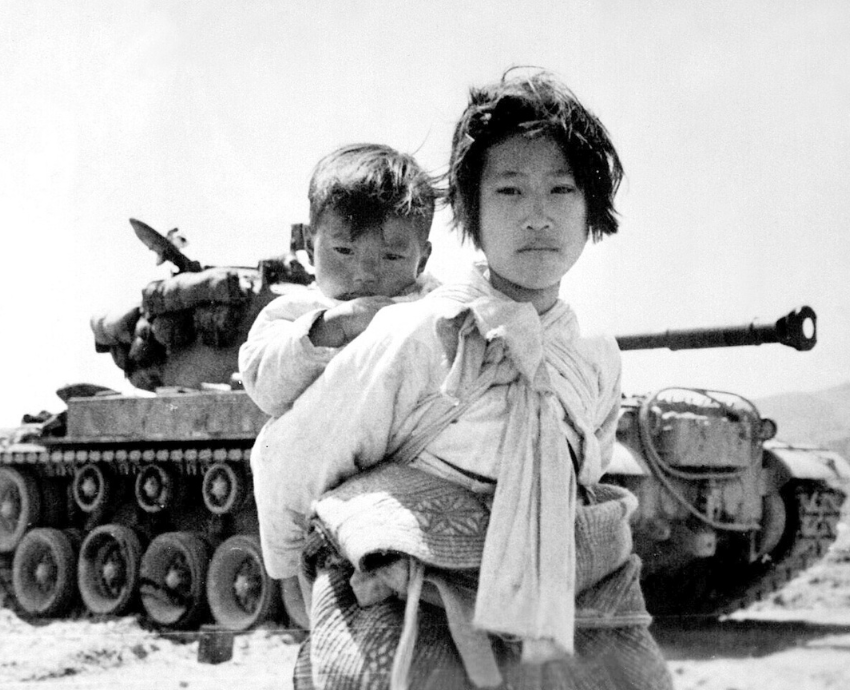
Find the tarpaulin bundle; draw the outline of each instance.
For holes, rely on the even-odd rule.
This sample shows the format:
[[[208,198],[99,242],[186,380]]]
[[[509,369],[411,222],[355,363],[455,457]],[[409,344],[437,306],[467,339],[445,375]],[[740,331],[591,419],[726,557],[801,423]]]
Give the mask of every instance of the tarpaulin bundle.
[[[135,368],[144,368],[157,365],[165,361],[167,354],[164,346],[156,341],[153,334],[151,323],[142,315],[136,323],[134,339],[129,352],[129,357]]]
[[[154,338],[169,350],[176,349],[190,345],[195,339],[197,334],[195,326],[195,316],[192,308],[158,314],[151,322],[151,326]]]
[[[96,352],[110,352],[115,363],[135,387],[151,391],[163,386],[197,388],[204,383],[227,383],[238,368],[237,357],[238,349],[258,311],[280,293],[268,289],[260,269],[244,267],[210,267],[197,272],[184,272],[148,283],[141,292],[140,303],[128,309],[117,309],[92,317],[90,324],[95,337]],[[280,262],[278,277],[289,276],[291,266]]]
[[[198,306],[194,311],[194,326],[204,344],[213,347],[222,348],[234,345],[239,334],[238,326],[245,313],[246,303],[214,303]]]
[[[97,316],[93,316],[90,320],[90,325],[95,338],[96,350],[100,352],[106,352],[112,346],[122,343],[129,345],[133,342],[135,326],[141,312],[139,304],[128,308],[118,308]]]
[[[167,279],[152,282],[143,289],[142,307],[145,313],[154,317],[160,314],[188,309],[211,303],[242,303],[249,300],[259,278],[256,270],[225,267],[207,269],[197,273],[182,273]]]

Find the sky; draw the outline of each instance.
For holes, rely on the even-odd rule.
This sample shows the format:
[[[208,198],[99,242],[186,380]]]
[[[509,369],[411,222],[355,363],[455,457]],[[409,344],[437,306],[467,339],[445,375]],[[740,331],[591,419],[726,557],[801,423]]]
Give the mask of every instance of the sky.
[[[818,345],[803,354],[778,345],[686,352],[624,352],[623,389],[642,394],[671,384],[734,391],[749,398],[828,388],[850,382],[850,4],[845,2],[549,1],[257,1],[249,2],[0,0],[0,218],[5,248],[0,254],[0,426],[14,426],[23,414],[63,408],[54,390],[67,383],[85,381],[130,390],[108,354],[96,354],[88,318],[117,306],[138,303],[144,285],[169,273],[135,237],[127,219],[137,217],[164,233],[175,226],[190,240],[184,253],[206,265],[250,265],[286,250],[290,224],[307,221],[307,183],[314,163],[336,146],[357,141],[380,141],[413,154],[434,174],[446,170],[453,124],[465,107],[469,87],[496,81],[512,65],[536,65],[556,72],[606,125],[624,162],[626,177],[617,199],[621,232],[588,248],[562,283],[562,295],[577,311],[584,331],[619,334],[775,320],[797,306],[808,304],[818,313]],[[448,229],[448,213],[437,214],[430,270],[449,281],[472,256]]]

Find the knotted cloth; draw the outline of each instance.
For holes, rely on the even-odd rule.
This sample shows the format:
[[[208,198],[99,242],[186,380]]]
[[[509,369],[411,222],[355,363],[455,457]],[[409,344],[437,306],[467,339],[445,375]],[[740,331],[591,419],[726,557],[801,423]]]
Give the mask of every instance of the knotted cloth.
[[[507,300],[475,283],[438,289],[431,297],[454,300],[464,305],[452,322],[458,324],[455,358],[440,393],[462,405],[494,383],[509,383],[509,414],[498,453],[500,460],[496,488],[481,567],[474,622],[480,628],[529,640],[553,641],[563,652],[572,653],[575,622],[576,564],[574,533],[577,479],[569,444],[573,442],[575,455],[582,459],[582,480],[597,481],[603,469],[599,445],[587,416],[588,401],[580,396],[586,385],[569,349],[547,347],[542,320],[563,320],[563,328],[576,330],[573,313],[560,301],[541,318],[531,304]],[[437,329],[449,349],[451,330],[444,321]]]

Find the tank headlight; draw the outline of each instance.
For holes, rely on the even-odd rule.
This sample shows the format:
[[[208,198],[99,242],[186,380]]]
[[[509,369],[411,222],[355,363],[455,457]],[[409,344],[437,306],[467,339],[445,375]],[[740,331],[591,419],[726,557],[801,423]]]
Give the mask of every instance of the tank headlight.
[[[774,420],[767,418],[763,418],[760,422],[758,433],[759,439],[763,441],[769,440],[775,437],[777,432],[777,425]]]

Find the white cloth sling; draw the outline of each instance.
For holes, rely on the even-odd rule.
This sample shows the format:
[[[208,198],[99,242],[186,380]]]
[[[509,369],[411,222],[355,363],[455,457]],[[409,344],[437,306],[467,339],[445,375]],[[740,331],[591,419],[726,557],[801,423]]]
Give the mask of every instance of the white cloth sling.
[[[511,412],[499,450],[499,472],[481,568],[474,622],[481,629],[515,636],[529,642],[540,641],[554,643],[561,651],[572,654],[575,623],[576,567],[574,533],[577,482],[570,451],[570,440],[581,462],[581,480],[598,481],[602,464],[598,442],[585,413],[586,401],[581,398],[582,385],[572,378],[578,370],[567,351],[556,350],[545,343],[541,317],[530,304],[506,300],[475,284],[441,289],[432,295],[460,302],[459,316],[467,315],[458,329],[447,328],[445,335],[457,333],[456,355],[441,392],[443,400],[425,401],[433,407],[423,414],[416,433],[400,447],[394,459],[403,461],[420,452],[440,429],[461,411],[490,385],[510,383]],[[560,301],[545,318],[565,319],[564,328],[571,327],[572,312]],[[554,382],[546,363],[558,371]]]

